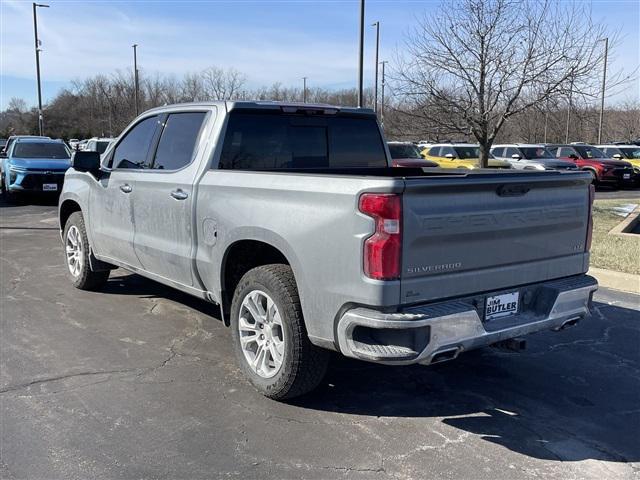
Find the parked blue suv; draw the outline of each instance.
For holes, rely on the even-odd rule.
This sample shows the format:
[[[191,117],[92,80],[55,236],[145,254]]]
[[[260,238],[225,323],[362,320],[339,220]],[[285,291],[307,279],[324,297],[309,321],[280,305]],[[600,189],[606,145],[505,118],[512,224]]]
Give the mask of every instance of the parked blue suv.
[[[61,192],[65,172],[71,165],[71,153],[67,146],[61,141],[42,138],[25,137],[16,139],[12,144],[0,164],[0,181],[5,197],[9,199],[19,193],[38,192]]]

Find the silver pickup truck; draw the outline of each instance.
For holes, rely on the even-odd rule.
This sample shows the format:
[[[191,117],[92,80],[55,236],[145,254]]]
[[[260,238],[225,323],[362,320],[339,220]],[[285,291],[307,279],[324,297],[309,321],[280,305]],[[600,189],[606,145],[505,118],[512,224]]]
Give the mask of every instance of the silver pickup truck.
[[[220,305],[224,322],[229,325],[238,363],[256,388],[271,398],[286,399],[311,391],[324,377],[331,349],[353,358],[388,364],[429,364],[455,358],[462,351],[507,341],[538,330],[560,330],[588,316],[596,281],[587,275],[589,259],[592,192],[588,173],[394,168],[374,113],[370,110],[317,105],[262,102],[216,102],[168,106],[147,111],[132,122],[101,157],[95,152],[77,152],[66,175],[59,205],[60,229],[69,276],[76,288],[97,290],[106,284],[111,269],[120,267]]]

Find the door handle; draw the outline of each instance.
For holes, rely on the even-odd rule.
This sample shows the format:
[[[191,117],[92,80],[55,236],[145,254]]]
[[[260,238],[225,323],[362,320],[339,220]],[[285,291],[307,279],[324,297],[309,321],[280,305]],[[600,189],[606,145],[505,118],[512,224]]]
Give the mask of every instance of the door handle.
[[[132,191],[132,187],[128,184],[124,184],[119,187],[122,192],[125,193],[129,193]]]
[[[171,192],[170,195],[174,198],[178,200],[184,200],[188,198],[188,193],[182,190],[183,189],[178,189]]]

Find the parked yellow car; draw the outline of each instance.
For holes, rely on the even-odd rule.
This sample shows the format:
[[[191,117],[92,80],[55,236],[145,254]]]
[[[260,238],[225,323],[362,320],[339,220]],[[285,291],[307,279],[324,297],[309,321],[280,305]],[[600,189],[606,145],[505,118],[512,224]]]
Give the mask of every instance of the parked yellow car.
[[[420,152],[425,159],[436,162],[441,168],[463,168],[470,169],[479,168],[479,146],[476,144],[435,144]],[[510,162],[493,158],[489,158],[488,164],[489,168],[502,168],[507,169],[512,168]]]
[[[640,146],[636,145],[598,145],[597,148],[601,150],[608,157],[626,161],[632,164],[635,173],[640,175]]]

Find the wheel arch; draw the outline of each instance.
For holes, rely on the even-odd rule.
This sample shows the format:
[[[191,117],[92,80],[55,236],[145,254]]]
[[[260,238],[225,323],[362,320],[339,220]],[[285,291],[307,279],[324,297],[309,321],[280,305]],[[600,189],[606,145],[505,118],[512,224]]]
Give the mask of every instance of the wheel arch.
[[[74,200],[76,199],[67,198],[60,204],[59,211],[59,220],[60,232],[64,231],[65,225],[69,218],[73,213],[78,211],[82,212],[82,209],[78,201]]]
[[[230,308],[235,288],[244,274],[255,267],[271,264],[284,264],[290,266],[294,272],[294,276],[298,285],[294,266],[282,249],[270,242],[260,239],[253,239],[249,238],[235,241],[228,246],[223,256],[220,269],[221,303],[224,321],[227,327],[230,323]]]

